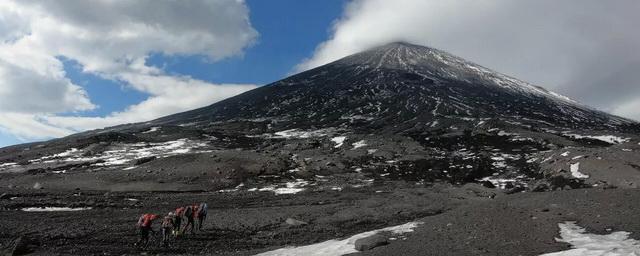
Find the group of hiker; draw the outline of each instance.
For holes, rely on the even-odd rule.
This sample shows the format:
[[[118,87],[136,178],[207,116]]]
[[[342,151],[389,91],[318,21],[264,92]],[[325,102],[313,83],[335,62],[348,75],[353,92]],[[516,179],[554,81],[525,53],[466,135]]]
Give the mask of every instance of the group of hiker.
[[[199,203],[201,204],[196,204],[180,207],[170,212],[165,216],[163,217],[161,225],[162,239],[163,246],[167,247],[172,236],[177,237],[188,232],[194,235],[196,230],[201,231],[207,215],[207,203]],[[138,229],[140,237],[136,245],[145,247],[148,245],[150,233],[155,233],[153,226],[154,221],[160,218],[160,215],[149,213],[144,213],[138,220],[136,226]],[[182,225],[184,219],[185,225]]]

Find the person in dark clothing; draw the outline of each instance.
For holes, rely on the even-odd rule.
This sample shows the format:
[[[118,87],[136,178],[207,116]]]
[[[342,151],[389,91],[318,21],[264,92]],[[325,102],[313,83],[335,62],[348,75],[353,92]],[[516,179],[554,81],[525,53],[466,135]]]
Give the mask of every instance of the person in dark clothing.
[[[196,226],[195,225],[195,221],[198,209],[198,205],[190,205],[185,207],[184,215],[187,221],[187,222],[184,227],[183,232],[184,233],[186,233],[188,229],[192,233],[190,234],[195,234],[195,230]]]
[[[200,203],[197,213],[198,227],[198,231],[201,231],[205,220],[206,220],[208,208],[208,206],[207,204],[203,202],[204,203]]]
[[[181,232],[181,228],[182,221],[184,217],[185,207],[180,207],[175,210],[174,221],[174,227],[175,225],[174,232],[175,236],[179,236]]]
[[[175,228],[175,223],[174,221],[175,213],[171,212],[169,212],[167,216],[164,217],[162,224],[162,232],[163,238],[162,240],[164,248],[169,246],[169,241],[171,237],[172,232]]]

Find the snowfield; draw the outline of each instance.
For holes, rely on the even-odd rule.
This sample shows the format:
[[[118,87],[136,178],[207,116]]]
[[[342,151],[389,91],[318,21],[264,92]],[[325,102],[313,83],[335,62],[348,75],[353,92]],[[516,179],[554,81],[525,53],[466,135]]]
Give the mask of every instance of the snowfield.
[[[600,235],[587,233],[585,229],[577,225],[575,222],[570,221],[558,224],[561,238],[556,238],[556,241],[568,243],[572,245],[572,249],[564,251],[545,254],[540,256],[629,256],[640,255],[640,241],[629,238],[630,233],[623,231],[614,232],[607,235]]]
[[[396,236],[408,233],[413,232],[415,228],[422,224],[422,222],[411,222],[406,224],[380,229],[361,233],[342,240],[329,240],[324,242],[298,247],[288,247],[280,249],[259,254],[256,256],[297,256],[301,255],[310,256],[339,256],[358,252],[355,248],[355,241],[359,239],[364,238],[383,232],[390,232]]]

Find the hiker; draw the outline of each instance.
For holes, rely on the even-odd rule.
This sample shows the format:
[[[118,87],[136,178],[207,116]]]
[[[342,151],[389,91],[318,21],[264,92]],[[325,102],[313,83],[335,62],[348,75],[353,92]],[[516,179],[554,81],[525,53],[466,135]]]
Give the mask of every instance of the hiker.
[[[207,215],[207,211],[208,205],[205,203],[203,202],[199,205],[197,213],[198,225],[198,231],[201,231],[203,226],[203,224],[206,219]]]
[[[137,227],[139,228],[140,236],[140,238],[136,245],[140,245],[144,247],[148,245],[149,238],[149,234],[150,232],[154,232],[152,228],[152,222],[160,216],[157,216],[159,215],[146,213],[142,215],[139,219],[137,223]]]
[[[195,219],[198,209],[198,205],[190,205],[185,207],[184,215],[187,221],[182,232],[186,234],[188,227],[192,234],[196,233],[195,232]]]
[[[176,209],[174,213],[174,227],[175,225],[174,231],[174,235],[176,236],[180,235],[181,231],[181,227],[183,216],[184,218],[185,207],[180,207]]]
[[[175,221],[174,223],[175,217],[175,213],[173,212],[169,212],[164,218],[162,224],[162,232],[163,238],[162,240],[164,248],[169,246],[169,240],[173,230],[175,227]]]

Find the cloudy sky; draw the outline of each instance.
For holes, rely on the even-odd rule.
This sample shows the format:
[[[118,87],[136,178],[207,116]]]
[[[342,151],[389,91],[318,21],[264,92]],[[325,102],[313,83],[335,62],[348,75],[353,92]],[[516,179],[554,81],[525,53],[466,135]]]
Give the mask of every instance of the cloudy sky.
[[[64,136],[79,131],[126,123],[143,121],[203,106],[282,78],[295,72],[308,69],[374,46],[395,41],[406,41],[438,48],[501,72],[564,94],[593,107],[619,115],[640,120],[640,34],[636,28],[640,21],[640,0],[539,0],[533,1],[479,0],[322,0],[310,1],[288,0],[202,0],[182,1],[148,0],[127,1],[123,0],[68,0],[56,1],[0,0],[0,146]]]

